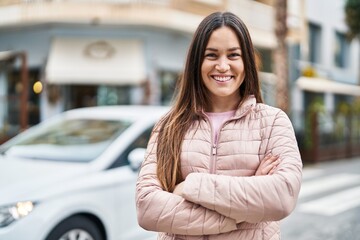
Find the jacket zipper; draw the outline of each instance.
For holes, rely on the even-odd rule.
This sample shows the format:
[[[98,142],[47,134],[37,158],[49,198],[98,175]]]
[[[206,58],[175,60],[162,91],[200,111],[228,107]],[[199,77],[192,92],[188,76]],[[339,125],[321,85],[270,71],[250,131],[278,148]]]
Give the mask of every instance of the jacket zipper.
[[[205,114],[205,115],[210,126],[211,146],[211,152],[210,157],[209,170],[210,174],[214,173],[215,171],[215,158],[214,160],[217,151],[217,147],[215,142],[213,138],[213,130],[214,132],[213,126],[211,122],[209,117]]]
[[[220,126],[219,131],[217,137],[216,135],[214,140],[213,138],[212,145],[212,152],[210,166],[210,173],[213,174],[216,172],[216,166],[217,154],[217,150],[218,138],[219,140],[221,130],[223,127],[223,126],[230,120],[226,121]],[[213,132],[213,129],[212,130]],[[211,133],[212,135],[212,132]]]
[[[210,126],[211,132],[210,130],[211,138],[211,151],[209,167],[210,174],[214,174],[216,170],[216,164],[217,150],[217,146],[218,140],[220,136],[221,129],[223,128],[225,124],[233,120],[238,119],[242,117],[248,113],[250,111],[251,107],[249,107],[249,109],[243,112],[241,115],[231,118],[223,123],[220,128],[219,131],[219,132],[215,139],[213,137],[213,133],[214,129],[209,117],[205,114],[204,114]],[[203,240],[208,240],[209,238],[209,236],[204,236]]]
[[[221,130],[224,126],[224,125],[233,120],[242,118],[245,115],[251,110],[252,104],[248,109],[238,116],[234,117],[231,118],[224,122],[219,129],[219,132],[215,139],[213,137],[213,130],[214,132],[213,126],[209,118],[205,113],[205,115],[210,126],[211,132],[210,131],[211,137],[211,154],[209,166],[209,170],[210,174],[214,174],[216,171],[216,167],[217,149],[218,139],[220,138],[220,134]]]
[[[211,174],[215,173],[216,167],[216,157],[217,149],[217,145],[214,143],[212,147],[212,155],[210,165],[210,172]]]
[[[210,131],[211,137],[211,154],[209,166],[209,170],[210,174],[214,174],[216,171],[216,167],[217,149],[217,145],[221,130],[226,123],[232,119],[230,119],[228,120],[223,123],[220,128],[219,132],[217,136],[216,135],[214,140],[213,135],[213,130],[214,132],[213,126],[209,118],[206,116],[208,120],[210,126],[211,132]]]

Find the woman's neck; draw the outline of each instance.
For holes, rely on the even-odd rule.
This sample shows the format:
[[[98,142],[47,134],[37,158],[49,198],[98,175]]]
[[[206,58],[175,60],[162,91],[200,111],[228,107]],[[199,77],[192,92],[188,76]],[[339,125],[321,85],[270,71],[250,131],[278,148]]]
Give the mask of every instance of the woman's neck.
[[[226,112],[231,111],[237,109],[238,106],[240,101],[240,98],[236,99],[232,99],[230,100],[227,98],[218,98],[214,99],[214,97],[210,103],[209,109],[206,110],[210,110],[207,112]]]

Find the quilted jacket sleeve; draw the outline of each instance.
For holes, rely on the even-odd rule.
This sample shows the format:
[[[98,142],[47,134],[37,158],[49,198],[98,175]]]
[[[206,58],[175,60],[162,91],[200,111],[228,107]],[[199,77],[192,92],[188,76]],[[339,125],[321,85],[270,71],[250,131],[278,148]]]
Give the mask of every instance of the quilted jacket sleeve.
[[[156,161],[156,145],[155,141],[158,134],[154,133],[149,142],[146,156],[139,174],[136,186],[136,202],[138,221],[140,226],[147,230],[185,235],[206,235],[223,233],[236,230],[236,224],[235,220],[224,216],[212,210],[207,209],[197,204],[190,202],[179,196],[163,190],[157,178],[156,173],[157,164]]]
[[[279,154],[281,161],[277,170],[273,175],[244,177],[235,177],[202,173],[192,173],[188,175],[185,181],[183,192],[183,197],[189,201],[199,204],[204,207],[215,211],[225,216],[235,219],[237,223],[244,222],[254,223],[264,221],[277,221],[289,215],[295,207],[298,196],[300,190],[302,174],[302,163],[292,125],[286,114],[280,110],[276,115],[274,122],[268,133],[267,145],[267,151],[272,150],[273,154]]]

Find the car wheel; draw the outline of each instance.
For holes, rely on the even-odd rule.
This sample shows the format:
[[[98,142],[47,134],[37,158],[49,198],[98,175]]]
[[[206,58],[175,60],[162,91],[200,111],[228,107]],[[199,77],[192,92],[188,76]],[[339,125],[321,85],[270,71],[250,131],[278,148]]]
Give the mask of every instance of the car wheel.
[[[94,222],[87,218],[83,216],[75,216],[61,222],[51,231],[46,240],[104,240],[97,226]]]

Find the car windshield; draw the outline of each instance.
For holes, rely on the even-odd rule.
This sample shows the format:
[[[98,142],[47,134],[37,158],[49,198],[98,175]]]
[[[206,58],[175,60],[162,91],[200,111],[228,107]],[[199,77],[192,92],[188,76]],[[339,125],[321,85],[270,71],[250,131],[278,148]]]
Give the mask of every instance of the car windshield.
[[[67,120],[63,119],[46,125],[40,125],[30,131],[26,132],[17,138],[1,147],[0,152],[8,156],[14,156],[32,159],[36,159],[57,161],[90,162],[96,158],[111,144],[113,140],[123,132],[131,123],[127,121],[95,119],[73,119]]]

